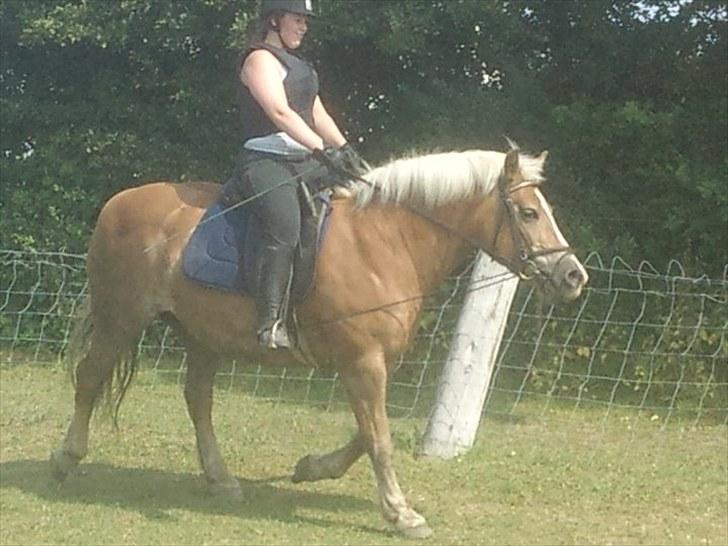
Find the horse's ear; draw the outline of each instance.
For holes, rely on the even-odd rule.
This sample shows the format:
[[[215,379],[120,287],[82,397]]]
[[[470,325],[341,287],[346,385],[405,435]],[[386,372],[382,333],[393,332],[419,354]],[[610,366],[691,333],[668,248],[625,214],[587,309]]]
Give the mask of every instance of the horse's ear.
[[[519,164],[519,149],[512,149],[507,152],[505,159],[504,172],[505,179],[510,182],[514,180],[519,173],[520,169]]]

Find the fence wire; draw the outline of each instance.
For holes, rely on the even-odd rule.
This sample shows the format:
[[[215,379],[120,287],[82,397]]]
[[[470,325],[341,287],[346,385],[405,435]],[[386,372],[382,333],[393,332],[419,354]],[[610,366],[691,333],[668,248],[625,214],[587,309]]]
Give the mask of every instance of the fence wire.
[[[667,272],[659,272],[647,262],[633,268],[617,257],[607,263],[594,253],[584,261],[592,280],[581,298],[570,305],[546,306],[530,286],[520,285],[512,306],[483,413],[494,418],[528,415],[545,418],[554,411],[598,411],[604,421],[624,415],[653,417],[665,423],[676,420],[690,424],[728,424],[728,267],[721,279],[688,276],[679,262],[670,262]],[[5,365],[62,365],[72,330],[87,292],[84,255],[55,252],[35,253],[6,250],[0,251],[0,364]],[[482,287],[468,285],[472,264],[443,284],[426,302],[412,347],[398,359],[388,390],[388,411],[395,416],[426,416],[432,407],[436,386],[465,293]],[[276,368],[231,359],[222,366],[217,378],[217,388],[239,389],[252,396],[280,403],[306,403],[329,409],[346,402],[337,374],[303,367]],[[149,373],[152,382],[183,382],[186,352],[169,327],[157,322],[145,331],[139,343],[141,368]]]

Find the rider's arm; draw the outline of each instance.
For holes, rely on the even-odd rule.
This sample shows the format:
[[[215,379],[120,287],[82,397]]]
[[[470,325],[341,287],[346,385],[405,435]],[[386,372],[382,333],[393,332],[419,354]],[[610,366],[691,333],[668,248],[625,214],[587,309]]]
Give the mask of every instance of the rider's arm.
[[[314,101],[313,110],[313,118],[315,131],[321,136],[326,144],[338,148],[344,145],[347,141],[334,121],[328,113],[322,103],[318,95]]]
[[[288,104],[283,84],[280,75],[280,63],[270,52],[263,50],[258,50],[251,53],[246,59],[241,69],[240,76],[241,81],[246,85],[255,99],[275,126],[303,145],[312,150],[323,148],[323,141]]]

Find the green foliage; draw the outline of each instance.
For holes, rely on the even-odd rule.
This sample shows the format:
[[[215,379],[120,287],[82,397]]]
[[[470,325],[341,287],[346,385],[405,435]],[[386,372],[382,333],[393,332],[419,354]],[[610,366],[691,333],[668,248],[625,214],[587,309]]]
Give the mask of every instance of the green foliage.
[[[622,255],[631,262],[648,259],[658,267],[678,258],[697,273],[720,274],[728,259],[726,178],[727,152],[726,10],[723,1],[709,0],[685,4],[670,0],[613,2],[441,0],[378,2],[319,0],[321,16],[314,21],[304,49],[318,63],[325,103],[367,157],[376,162],[416,149],[505,148],[504,134],[534,152],[551,148],[549,196],[556,203],[567,234],[577,248]],[[120,189],[155,179],[225,179],[238,144],[237,63],[245,41],[245,28],[255,13],[255,1],[95,0],[0,1],[0,165],[2,177],[0,247],[83,251],[96,213],[107,198]]]
[[[199,2],[193,3],[128,1],[119,3],[97,2],[5,2],[0,5],[2,21],[2,173],[3,189],[2,246],[16,248],[67,248],[82,252],[96,212],[107,198],[124,187],[155,179],[223,179],[235,149],[235,81],[224,74],[234,74],[236,52],[227,46],[230,28],[240,24],[241,16],[226,2]]]
[[[599,104],[587,100],[554,108],[553,125],[562,143],[560,150],[572,174],[570,191],[565,201],[569,210],[581,208],[579,218],[599,234],[597,245],[604,255],[619,254],[634,262],[645,259],[662,264],[669,256],[678,257],[687,263],[711,267],[717,275],[725,261],[726,226],[728,221],[728,203],[725,191],[726,155],[688,160],[686,151],[680,147],[684,123],[683,112],[660,112],[634,101],[619,105]],[[580,134],[582,139],[574,140],[569,135]]]

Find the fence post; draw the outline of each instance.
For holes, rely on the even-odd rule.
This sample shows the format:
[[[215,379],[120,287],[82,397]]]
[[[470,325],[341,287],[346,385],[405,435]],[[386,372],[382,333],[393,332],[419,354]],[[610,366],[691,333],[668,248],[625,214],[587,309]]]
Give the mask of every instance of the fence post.
[[[435,403],[419,449],[419,455],[452,458],[470,449],[474,442],[492,373],[507,320],[509,311],[518,283],[516,276],[504,277],[508,270],[480,251],[475,263],[466,297],[454,332],[448,357],[440,376]]]

